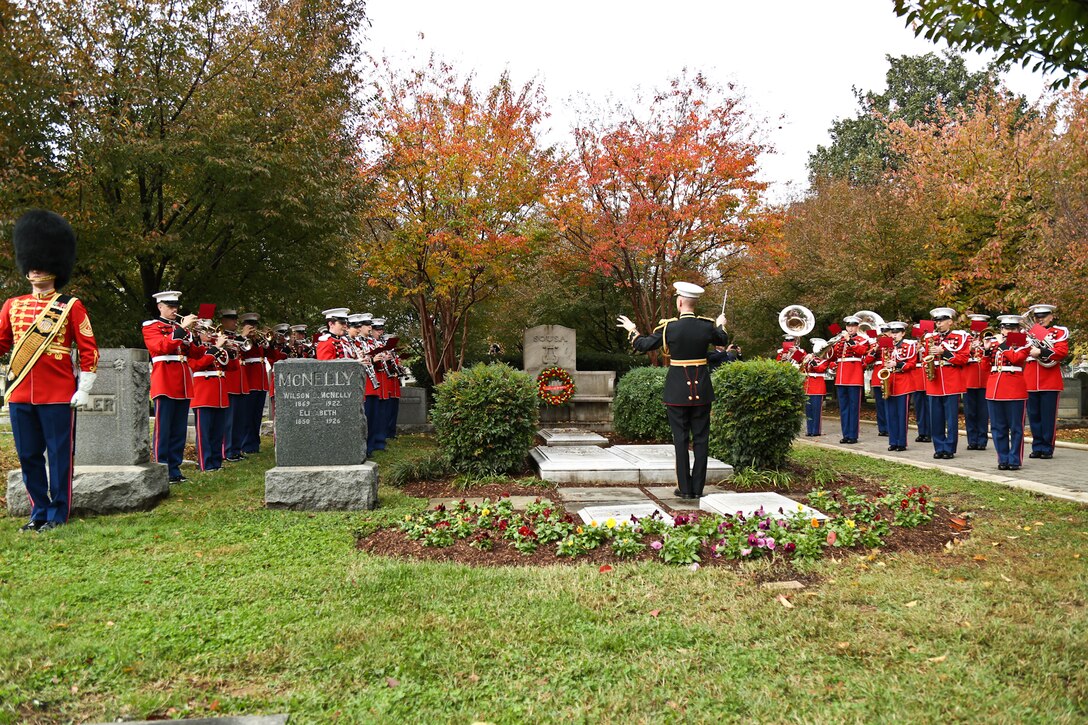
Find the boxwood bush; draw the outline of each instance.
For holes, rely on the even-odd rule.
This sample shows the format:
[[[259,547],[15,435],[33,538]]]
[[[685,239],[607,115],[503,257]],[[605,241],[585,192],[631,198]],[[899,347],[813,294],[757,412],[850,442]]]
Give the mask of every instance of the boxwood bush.
[[[618,382],[613,402],[613,425],[616,432],[626,438],[634,440],[662,440],[671,441],[672,437],[662,396],[667,368],[655,367],[643,367],[634,369],[622,376]]]
[[[732,464],[737,471],[749,467],[764,470],[778,469],[784,462],[793,440],[799,432],[804,416],[805,397],[801,373],[795,367],[770,360],[756,360],[723,365],[712,375],[716,397],[712,410],[709,455]]]
[[[448,375],[443,383],[435,387],[435,403],[430,414],[437,440],[455,472],[475,477],[493,476],[520,471],[524,465],[538,425],[538,401],[535,381],[527,374],[500,363],[479,364]]]

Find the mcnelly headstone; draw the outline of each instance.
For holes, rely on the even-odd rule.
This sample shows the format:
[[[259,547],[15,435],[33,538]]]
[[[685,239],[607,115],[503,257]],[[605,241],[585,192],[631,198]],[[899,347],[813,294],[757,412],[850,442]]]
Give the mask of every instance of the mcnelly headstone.
[[[377,504],[377,464],[365,460],[367,426],[363,408],[365,392],[362,366],[354,360],[321,361],[306,359],[290,359],[277,362],[273,370],[277,400],[275,416],[276,444],[276,466],[265,473],[265,501],[267,507],[312,510],[341,510],[374,509]]]

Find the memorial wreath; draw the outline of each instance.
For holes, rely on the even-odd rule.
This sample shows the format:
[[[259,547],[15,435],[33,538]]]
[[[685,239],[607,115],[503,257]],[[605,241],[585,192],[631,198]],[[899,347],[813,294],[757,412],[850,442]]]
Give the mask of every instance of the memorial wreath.
[[[554,406],[562,405],[570,401],[575,391],[575,384],[570,374],[565,370],[556,366],[543,369],[537,378],[538,395],[546,404]]]

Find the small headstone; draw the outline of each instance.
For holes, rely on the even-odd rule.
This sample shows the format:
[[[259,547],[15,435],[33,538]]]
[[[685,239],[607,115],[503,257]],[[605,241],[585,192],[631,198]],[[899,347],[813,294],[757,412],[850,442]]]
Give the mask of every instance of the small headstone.
[[[559,490],[560,495],[565,502],[576,503],[607,502],[648,502],[646,495],[637,488],[631,487],[564,487]]]
[[[612,453],[610,449],[604,449],[593,446],[537,446],[530,452],[542,479],[559,483],[590,483],[599,482],[632,485],[639,484],[639,471],[630,461]]]
[[[618,455],[631,461],[640,470],[640,484],[647,485],[677,484],[675,464],[675,448],[668,444],[657,444],[655,445],[617,445],[610,449]],[[711,485],[729,480],[733,474],[733,467],[714,458],[708,458],[706,483]],[[689,451],[689,468],[694,458],[694,453]]]
[[[277,362],[274,368],[277,401],[275,414],[276,446],[276,466],[265,473],[265,502],[267,507],[312,510],[345,510],[372,509],[377,506],[378,473],[376,463],[365,461],[367,426],[363,411],[364,391],[363,370],[357,361],[342,360],[322,361],[307,359],[290,359]]]
[[[810,518],[826,520],[827,516],[817,510],[774,492],[751,492],[749,493],[730,493],[705,496],[700,500],[700,509],[708,512],[732,516],[740,512],[746,517],[750,517],[755,512],[762,508],[767,515],[777,515],[780,507],[785,515],[791,515],[800,511]]]
[[[535,377],[544,368],[556,366],[570,371],[576,369],[576,330],[559,325],[542,325],[525,330],[523,341],[524,354],[523,358],[525,370]]]
[[[597,446],[602,447],[608,445],[608,439],[598,434],[573,428],[548,428],[539,430],[538,434],[545,442],[545,446]]]
[[[656,498],[670,508],[675,509],[699,509],[699,501],[690,499],[681,499],[673,494],[676,489],[675,484],[670,486],[662,486],[648,487],[648,491]],[[729,492],[717,486],[708,485],[704,489],[704,494],[709,495],[717,493],[729,493]]]
[[[595,520],[601,526],[610,518],[614,518],[617,522],[630,521],[632,516],[642,519],[651,517],[656,511],[665,522],[671,524],[673,520],[672,516],[651,502],[637,504],[625,504],[597,505],[583,508],[578,511],[579,517],[587,524]]]
[[[402,387],[398,413],[397,426],[398,432],[422,432],[430,429],[428,416],[426,392],[424,388],[406,385]]]

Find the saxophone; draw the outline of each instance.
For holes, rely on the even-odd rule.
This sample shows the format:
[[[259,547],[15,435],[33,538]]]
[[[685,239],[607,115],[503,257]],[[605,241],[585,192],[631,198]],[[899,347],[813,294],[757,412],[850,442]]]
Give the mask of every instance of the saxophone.
[[[931,347],[931,335],[935,336],[936,332],[925,336],[925,353],[923,357],[925,376],[930,381],[936,380],[936,371],[935,356],[932,352]]]
[[[882,366],[877,375],[880,382],[883,396],[886,400],[891,394],[892,384],[891,379],[892,375],[893,357],[892,352],[893,348],[882,348],[881,353]]]

